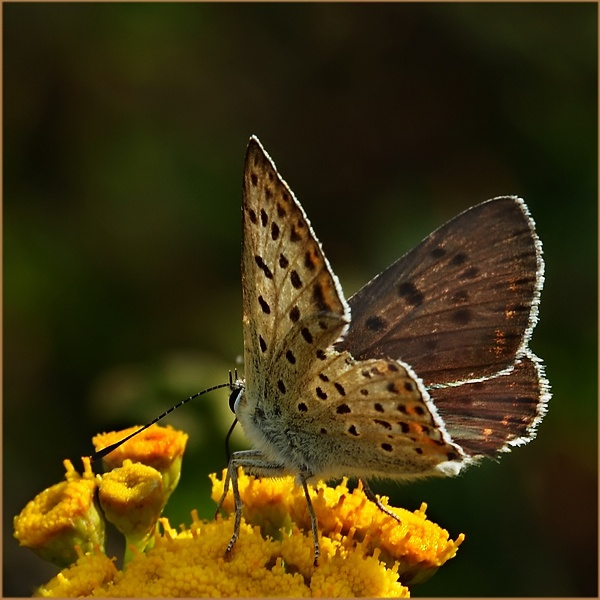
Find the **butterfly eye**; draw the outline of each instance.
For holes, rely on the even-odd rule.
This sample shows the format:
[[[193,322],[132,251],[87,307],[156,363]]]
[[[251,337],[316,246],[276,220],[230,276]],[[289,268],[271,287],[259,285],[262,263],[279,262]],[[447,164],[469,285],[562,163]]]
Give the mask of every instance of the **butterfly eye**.
[[[234,414],[237,414],[237,410],[244,390],[244,386],[234,387],[229,397],[229,406],[231,410]]]

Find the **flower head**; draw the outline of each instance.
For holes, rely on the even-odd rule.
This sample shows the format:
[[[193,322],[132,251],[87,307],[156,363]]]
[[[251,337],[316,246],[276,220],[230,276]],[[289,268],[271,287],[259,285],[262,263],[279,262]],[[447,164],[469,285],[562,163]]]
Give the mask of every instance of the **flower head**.
[[[163,488],[165,496],[165,502],[176,487],[179,481],[183,455],[187,443],[188,435],[169,426],[165,427],[153,425],[120,446],[109,454],[103,459],[105,470],[121,467],[125,459],[152,467],[161,473],[163,480]],[[94,446],[97,451],[123,439],[141,427],[132,427],[121,431],[99,434],[92,439]]]
[[[84,551],[92,550],[95,546],[104,547],[105,533],[104,521],[94,498],[97,483],[92,472],[89,459],[84,460],[84,475],[78,475],[70,461],[64,460],[66,471],[65,481],[52,486],[39,494],[29,502],[20,514],[14,518],[14,535],[19,541],[20,545],[28,547],[42,558],[63,567],[72,564],[78,557],[76,545]]]
[[[108,473],[104,474],[100,480],[98,498],[107,520],[115,525],[120,532],[125,536],[127,549],[132,545],[143,551],[151,541],[157,523],[166,502],[161,474],[154,468],[125,459],[122,466],[114,469]]]

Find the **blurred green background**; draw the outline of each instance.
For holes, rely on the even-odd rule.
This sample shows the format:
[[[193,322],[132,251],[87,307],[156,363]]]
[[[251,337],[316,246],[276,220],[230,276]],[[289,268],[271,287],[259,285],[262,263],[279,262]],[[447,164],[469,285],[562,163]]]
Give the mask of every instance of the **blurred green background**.
[[[415,596],[596,596],[597,588],[597,5],[588,3],[416,4],[85,4],[4,4],[4,524],[4,595],[26,595],[56,572],[12,539],[12,519],[36,493],[63,478],[62,460],[90,453],[94,433],[145,422],[193,392],[226,380],[242,350],[239,264],[242,161],[249,135],[257,134],[303,205],[348,296],[444,221],[470,206],[496,195],[517,194],[526,199],[544,243],[547,278],[532,349],[545,359],[554,395],[536,442],[456,478],[405,485],[373,484],[396,504],[414,509],[426,500],[430,517],[455,536],[467,534],[458,555],[428,582],[412,589]],[[224,434],[230,422],[226,391],[219,391],[175,413],[168,422],[191,433],[181,482],[166,511],[174,525],[189,521],[192,507],[208,518],[214,511],[207,474],[225,467]],[[245,447],[241,434],[234,447]]]

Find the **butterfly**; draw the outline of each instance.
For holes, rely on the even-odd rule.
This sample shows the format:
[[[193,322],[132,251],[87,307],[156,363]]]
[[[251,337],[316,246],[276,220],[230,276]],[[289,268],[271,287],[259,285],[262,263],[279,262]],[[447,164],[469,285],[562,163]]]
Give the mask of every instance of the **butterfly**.
[[[319,555],[318,527],[306,482],[345,476],[360,478],[368,498],[397,519],[368,487],[367,478],[407,480],[431,476],[452,476],[483,457],[492,457],[533,439],[551,396],[542,363],[527,346],[536,323],[544,273],[541,244],[525,203],[515,196],[498,197],[474,206],[444,224],[347,300],[303,209],[256,137],[250,138],[244,165],[242,268],[244,360],[244,378],[231,383],[230,406],[254,448],[231,454],[222,502],[231,484],[236,506],[234,533],[225,553],[230,553],[239,535],[242,506],[237,483],[237,468],[259,477],[295,476],[305,493],[312,526],[316,565]]]

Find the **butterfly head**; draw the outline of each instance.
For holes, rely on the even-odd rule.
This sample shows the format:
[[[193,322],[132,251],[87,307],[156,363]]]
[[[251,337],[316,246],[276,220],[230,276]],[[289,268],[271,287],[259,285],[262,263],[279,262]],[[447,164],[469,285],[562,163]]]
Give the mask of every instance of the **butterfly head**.
[[[231,411],[236,415],[238,410],[239,405],[244,393],[245,389],[245,381],[237,377],[237,370],[233,378],[230,372],[230,376],[229,389],[230,389],[229,404]]]

